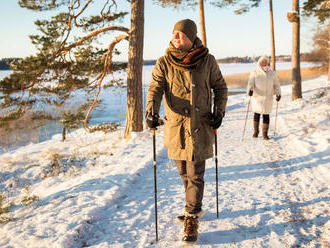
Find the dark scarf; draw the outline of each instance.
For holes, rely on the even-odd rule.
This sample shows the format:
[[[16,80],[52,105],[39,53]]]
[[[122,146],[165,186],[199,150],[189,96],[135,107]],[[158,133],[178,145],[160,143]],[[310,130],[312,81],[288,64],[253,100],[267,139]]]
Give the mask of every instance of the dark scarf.
[[[208,53],[208,49],[202,45],[202,43],[198,37],[195,41],[193,46],[190,50],[186,51],[181,50],[174,47],[174,45],[170,41],[169,47],[166,51],[165,56],[169,63],[177,69],[185,71],[188,71],[195,70],[197,66],[201,63],[204,58]]]

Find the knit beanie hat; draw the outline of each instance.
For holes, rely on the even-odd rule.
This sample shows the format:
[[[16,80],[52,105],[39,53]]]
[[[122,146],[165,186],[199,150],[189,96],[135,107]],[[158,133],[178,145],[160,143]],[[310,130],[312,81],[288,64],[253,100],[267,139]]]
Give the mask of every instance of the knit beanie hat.
[[[178,21],[174,26],[173,31],[180,31],[184,33],[189,39],[192,42],[194,42],[197,37],[197,27],[194,21],[193,21],[189,19],[185,19]]]

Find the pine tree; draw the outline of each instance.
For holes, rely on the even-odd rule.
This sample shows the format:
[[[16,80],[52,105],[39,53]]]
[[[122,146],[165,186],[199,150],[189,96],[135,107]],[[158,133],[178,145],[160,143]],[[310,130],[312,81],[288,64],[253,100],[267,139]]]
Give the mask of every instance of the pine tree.
[[[201,36],[202,42],[205,47],[207,47],[206,31],[205,22],[205,17],[204,4],[204,0],[199,0],[199,10],[200,22],[201,32]]]
[[[315,16],[318,20],[320,25],[324,24],[325,25],[324,30],[327,30],[328,34],[326,39],[322,39],[326,42],[327,40],[327,46],[324,46],[321,40],[321,44],[317,42],[313,43],[316,45],[316,50],[321,49],[325,47],[325,51],[328,57],[328,79],[330,82],[330,1],[328,0],[308,0],[303,3],[303,14],[307,16]],[[319,35],[320,31],[315,36]]]
[[[318,63],[322,63],[323,68],[329,68],[329,59],[328,55],[329,47],[329,43],[330,39],[329,35],[328,26],[323,26],[319,25],[313,37],[313,49],[308,55],[308,60],[311,61]]]
[[[30,36],[32,43],[38,49],[36,54],[17,61],[11,64],[12,74],[0,81],[1,102],[0,123],[17,120],[29,113],[36,113],[43,108],[59,108],[73,101],[73,97],[79,94],[84,99],[79,106],[64,112],[61,118],[65,126],[77,127],[77,123],[83,123],[87,130],[90,113],[100,102],[97,97],[104,86],[120,86],[122,81],[114,80],[109,80],[105,78],[109,73],[126,68],[126,63],[112,63],[113,53],[120,54],[115,45],[120,41],[128,38],[129,28],[118,25],[128,13],[124,11],[119,11],[116,2],[107,0],[95,2],[91,0],[73,0],[69,1],[59,0],[20,0],[19,3],[21,7],[40,12],[56,13],[47,20],[37,20],[35,24],[39,30],[39,34]],[[110,44],[101,41],[101,37],[111,41]],[[114,35],[122,32],[122,34],[113,39]],[[82,113],[86,115],[82,119]]]
[[[272,0],[269,0],[270,16],[270,21],[271,39],[271,47],[272,53],[271,58],[272,70],[276,71],[276,54],[275,49],[276,51],[275,44],[275,39],[274,28],[273,11],[273,4]]]
[[[238,6],[234,12],[236,14],[242,14],[247,12],[250,11],[251,8],[259,7],[261,0],[214,0],[210,3],[217,7],[222,8],[230,6]]]
[[[143,117],[142,78],[143,56],[144,25],[144,0],[131,0],[131,24],[129,44],[129,56],[128,60],[127,83],[127,104],[126,119],[125,138],[129,140],[131,131],[137,132],[141,132],[143,129]]]
[[[311,16],[312,15],[318,18],[319,22],[322,23],[329,22],[330,12],[330,1],[328,0],[308,0],[304,2],[302,7],[303,9],[303,14],[307,16]]]
[[[287,13],[288,20],[292,23],[293,27],[292,32],[292,54],[291,58],[292,66],[292,100],[296,100],[300,98],[302,98],[301,75],[300,66],[300,17],[299,0],[292,0],[292,11]]]

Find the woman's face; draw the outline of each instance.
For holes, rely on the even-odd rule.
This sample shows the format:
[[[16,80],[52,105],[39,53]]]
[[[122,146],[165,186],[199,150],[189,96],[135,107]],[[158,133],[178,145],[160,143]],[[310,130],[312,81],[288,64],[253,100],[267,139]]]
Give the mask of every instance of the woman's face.
[[[260,63],[261,68],[262,67],[267,66],[269,65],[267,60],[265,59],[263,59]]]

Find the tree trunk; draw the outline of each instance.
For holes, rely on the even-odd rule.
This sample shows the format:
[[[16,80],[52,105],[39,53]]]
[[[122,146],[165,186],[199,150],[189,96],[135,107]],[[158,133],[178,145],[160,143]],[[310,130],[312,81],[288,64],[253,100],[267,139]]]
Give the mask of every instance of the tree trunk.
[[[66,129],[64,126],[62,129],[62,141],[63,143],[66,139]]]
[[[204,0],[199,0],[199,6],[200,22],[200,26],[201,36],[202,42],[205,47],[207,47],[206,34],[205,22],[204,9]]]
[[[299,4],[299,0],[292,0],[292,10],[297,16],[297,21],[293,21],[293,27],[292,42],[293,40],[292,49],[292,100],[295,100],[299,98],[302,98],[301,79],[300,66],[300,23]]]
[[[125,138],[129,140],[131,131],[137,132],[141,132],[143,129],[143,119],[142,78],[143,56],[144,23],[144,0],[131,0],[131,27],[129,37],[128,65],[127,74],[127,104],[126,121]]]
[[[271,56],[272,70],[276,71],[276,62],[275,45],[274,28],[273,13],[272,0],[269,0],[270,12],[270,21],[271,37],[271,44],[272,54]]]
[[[330,81],[330,22],[328,25],[328,47],[327,47],[329,59],[328,62],[328,81]]]

